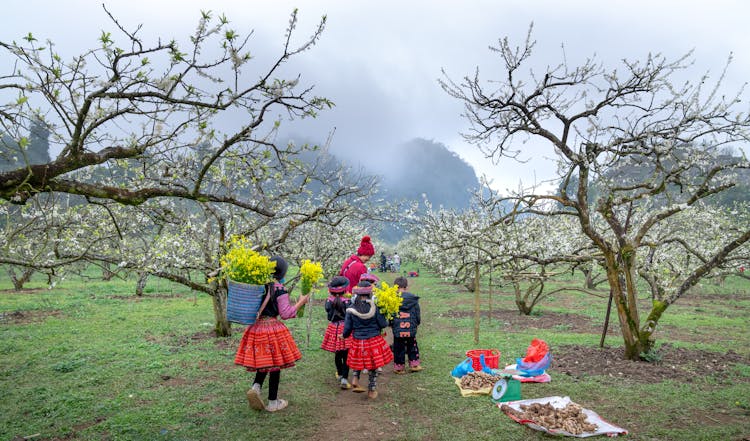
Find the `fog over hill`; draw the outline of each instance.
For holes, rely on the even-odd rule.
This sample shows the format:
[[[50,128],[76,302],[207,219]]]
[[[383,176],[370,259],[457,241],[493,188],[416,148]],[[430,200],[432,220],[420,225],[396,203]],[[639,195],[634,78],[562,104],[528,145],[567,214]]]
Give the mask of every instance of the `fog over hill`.
[[[441,205],[447,208],[468,208],[471,192],[480,186],[474,169],[467,163],[444,145],[433,141],[417,138],[403,144],[388,153],[388,166],[374,172],[382,177],[382,185],[385,197],[390,200],[404,199],[421,201],[426,196],[435,207]]]
[[[384,147],[359,156],[351,156],[346,153],[329,152],[329,168],[341,164],[368,175],[378,176],[380,183],[380,196],[389,201],[407,200],[421,202],[426,196],[434,207],[442,206],[448,208],[467,208],[471,194],[480,184],[473,167],[441,143],[421,138],[416,138],[394,147]],[[314,144],[314,142],[294,138],[292,142]],[[309,152],[303,158],[313,156]]]
[[[471,194],[480,184],[473,167],[451,151],[444,144],[420,138],[416,138],[393,148],[372,152],[363,158],[344,158],[343,162],[351,165],[356,168],[362,167],[366,172],[380,177],[381,194],[385,200],[394,202],[404,200],[422,202],[425,197],[436,207],[463,209],[469,206]],[[404,235],[403,225],[387,225],[380,234],[381,239],[393,244],[399,241]]]
[[[462,209],[469,206],[471,195],[480,185],[474,168],[443,144],[438,142],[421,138],[416,138],[396,146],[369,150],[365,154],[351,155],[352,151],[337,151],[330,153],[329,166],[336,167],[338,163],[350,167],[355,171],[370,175],[378,176],[380,183],[380,196],[388,202],[417,201],[423,207],[422,201],[427,198],[434,207]],[[378,237],[390,243],[395,243],[402,238],[405,232],[396,225],[389,225]],[[295,139],[296,143],[311,142]]]

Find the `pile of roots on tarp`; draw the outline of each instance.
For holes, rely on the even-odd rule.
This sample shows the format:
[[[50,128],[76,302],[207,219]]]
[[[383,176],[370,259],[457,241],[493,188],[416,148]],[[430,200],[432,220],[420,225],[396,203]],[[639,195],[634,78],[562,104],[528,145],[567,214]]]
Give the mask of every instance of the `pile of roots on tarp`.
[[[516,363],[499,370],[500,351],[496,349],[477,349],[467,351],[467,358],[456,366],[451,373],[462,396],[473,396],[490,395],[492,402],[513,420],[530,428],[551,434],[576,437],[586,437],[600,435],[614,436],[627,434],[627,431],[604,420],[596,413],[574,402],[568,397],[554,396],[522,400],[520,383],[547,383],[551,381],[551,377],[546,371],[552,363],[552,356],[548,343],[539,339],[533,339],[524,356],[515,359]]]

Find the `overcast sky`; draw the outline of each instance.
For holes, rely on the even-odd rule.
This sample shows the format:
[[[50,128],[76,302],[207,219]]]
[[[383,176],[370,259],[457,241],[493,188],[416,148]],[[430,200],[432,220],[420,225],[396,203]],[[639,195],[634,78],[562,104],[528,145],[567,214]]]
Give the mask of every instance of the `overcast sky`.
[[[194,31],[201,9],[225,14],[241,34],[256,30],[250,47],[261,54],[278,53],[291,10],[299,7],[300,39],[314,28],[323,14],[328,15],[327,27],[318,45],[290,63],[289,69],[302,74],[303,84],[315,84],[315,92],[336,102],[334,110],[323,112],[317,120],[287,125],[294,135],[322,143],[335,126],[331,150],[367,158],[379,150],[393,151],[394,147],[417,136],[445,144],[482,174],[492,177],[495,189],[516,188],[521,180],[527,185],[551,176],[554,169],[552,161],[536,155],[524,166],[504,161],[495,166],[462,140],[460,133],[468,127],[461,115],[461,104],[441,90],[437,82],[443,68],[456,81],[479,66],[485,79],[500,71],[497,57],[487,49],[506,35],[516,44],[522,44],[530,23],[534,22],[537,58],[555,65],[561,61],[563,44],[568,62],[574,63],[595,54],[612,67],[622,58],[642,59],[650,52],[676,57],[694,49],[695,77],[707,71],[719,75],[730,52],[735,55],[726,86],[734,90],[750,78],[750,2],[721,0],[705,1],[565,1],[422,1],[364,0],[288,1],[108,0],[106,6],[129,30],[143,23],[142,36],[183,37]],[[52,39],[60,51],[72,55],[96,46],[102,29],[113,30],[99,1],[7,0],[3,1],[0,40],[17,40],[30,31],[40,40]],[[390,160],[399,161],[396,151]]]

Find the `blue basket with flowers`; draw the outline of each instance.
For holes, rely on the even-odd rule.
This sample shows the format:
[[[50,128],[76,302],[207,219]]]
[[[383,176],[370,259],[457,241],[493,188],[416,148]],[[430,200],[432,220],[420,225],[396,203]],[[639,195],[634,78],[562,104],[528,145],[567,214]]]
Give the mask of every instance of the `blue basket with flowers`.
[[[227,280],[227,321],[245,325],[251,325],[255,322],[266,291],[266,285],[271,282],[276,263],[252,249],[251,243],[243,236],[233,236],[227,246],[227,252],[220,258],[221,268],[220,275]]]

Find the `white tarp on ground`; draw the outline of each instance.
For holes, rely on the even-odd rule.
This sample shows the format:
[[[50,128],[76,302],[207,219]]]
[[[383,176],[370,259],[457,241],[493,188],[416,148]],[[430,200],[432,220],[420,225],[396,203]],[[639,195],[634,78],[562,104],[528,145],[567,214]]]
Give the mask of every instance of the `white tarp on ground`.
[[[628,434],[627,430],[612,424],[604,420],[595,412],[589,409],[583,408],[589,422],[598,425],[597,430],[576,435],[560,429],[548,429],[530,420],[519,419],[511,413],[505,413],[512,419],[533,429],[542,431],[553,435],[579,437],[587,437],[601,435],[606,435],[611,437]],[[571,403],[573,403],[569,397],[552,396],[550,397],[522,400],[500,403],[497,404],[499,409],[502,405],[507,405],[517,411],[522,412],[520,405],[529,405],[535,403],[545,404],[549,403],[556,409],[561,409]]]

